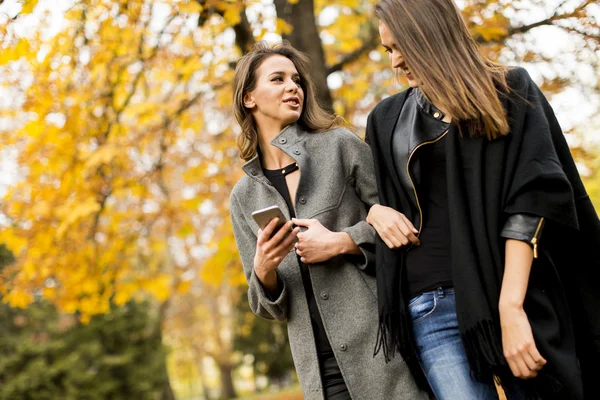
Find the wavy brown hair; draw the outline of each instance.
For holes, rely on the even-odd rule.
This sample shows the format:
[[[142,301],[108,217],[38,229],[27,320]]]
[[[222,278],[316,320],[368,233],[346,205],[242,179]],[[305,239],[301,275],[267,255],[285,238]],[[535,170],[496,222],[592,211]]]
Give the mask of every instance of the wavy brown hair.
[[[258,130],[254,119],[249,109],[244,106],[244,96],[255,89],[257,81],[257,70],[267,58],[277,55],[284,56],[292,61],[300,77],[300,85],[304,93],[304,102],[302,112],[297,124],[307,132],[318,132],[346,124],[342,118],[328,112],[318,103],[315,86],[310,76],[311,64],[307,56],[293,47],[285,40],[272,45],[262,41],[253,45],[250,51],[239,59],[236,66],[233,84],[233,110],[237,121],[241,127],[242,131],[237,140],[241,158],[247,161],[256,156],[258,143]]]
[[[500,99],[501,94],[510,92],[506,79],[509,67],[492,62],[480,53],[477,44],[470,33],[459,9],[453,0],[380,0],[374,9],[375,16],[389,28],[404,59],[409,68],[422,83],[420,88],[429,100],[447,109],[455,121],[466,125],[470,136],[486,136],[491,139],[506,135],[509,129],[506,113]]]

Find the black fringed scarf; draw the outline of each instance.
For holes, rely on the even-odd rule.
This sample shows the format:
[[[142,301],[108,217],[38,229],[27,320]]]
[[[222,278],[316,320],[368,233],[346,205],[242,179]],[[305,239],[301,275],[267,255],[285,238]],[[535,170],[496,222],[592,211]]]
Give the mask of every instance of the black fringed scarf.
[[[492,141],[482,138],[461,137],[456,126],[452,127],[446,138],[446,152],[450,225],[451,261],[460,333],[474,378],[483,381],[507,377],[510,371],[503,355],[498,305],[503,273],[504,245],[500,232],[507,217],[517,213],[528,213],[546,218],[543,241],[567,233],[574,235],[592,235],[596,253],[595,264],[578,266],[582,271],[599,270],[600,224],[586,193],[559,125],[546,99],[524,69],[515,67],[507,76],[513,94],[503,100],[512,130],[508,136]],[[379,237],[376,243],[377,279],[380,324],[375,353],[382,351],[387,362],[398,351],[404,358],[420,386],[428,388],[414,351],[407,301],[403,295],[403,268],[406,249],[390,250]],[[533,311],[528,313],[537,347],[549,362],[536,379],[540,391],[567,398],[582,389],[577,383],[577,358],[575,354],[575,342],[582,337],[581,332],[573,333],[570,316],[560,312],[554,319]],[[366,137],[372,149],[381,204],[403,212],[414,221],[394,169],[391,142],[395,124],[410,89],[381,102],[369,116]],[[565,304],[565,295],[598,300],[598,294],[562,293],[560,273],[564,269],[577,274],[571,267],[554,266],[552,252],[560,249],[545,249],[542,241],[540,258],[535,260],[525,305],[526,312],[540,306],[555,310]],[[582,318],[591,319],[585,326],[597,330],[589,336],[598,355],[598,314],[589,305]],[[585,215],[587,233],[579,231],[578,214]],[[547,333],[555,330],[565,337],[554,337]],[[533,274],[534,270],[543,270],[544,274]]]

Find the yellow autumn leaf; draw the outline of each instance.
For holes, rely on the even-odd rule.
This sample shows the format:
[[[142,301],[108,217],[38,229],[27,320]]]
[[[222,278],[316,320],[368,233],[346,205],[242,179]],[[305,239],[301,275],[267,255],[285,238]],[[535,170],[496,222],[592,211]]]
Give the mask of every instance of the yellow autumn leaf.
[[[168,298],[171,293],[170,283],[171,279],[169,275],[162,274],[155,277],[142,282],[141,287],[153,296],[160,301],[164,301]]]
[[[78,219],[86,217],[100,210],[100,204],[94,199],[89,199],[81,203],[75,205],[69,213],[68,211],[65,218],[58,228],[55,234],[59,237],[62,237],[69,226],[78,220]]]
[[[33,302],[33,295],[30,293],[22,290],[16,289],[7,293],[3,298],[3,302],[8,304],[12,307],[17,308],[21,308],[23,309]]]
[[[182,281],[177,285],[176,292],[179,294],[188,293],[191,287],[191,281]]]
[[[178,7],[180,12],[182,13],[186,13],[190,14],[202,12],[203,8],[199,3],[197,0],[188,0],[188,1],[180,3],[179,3]]]
[[[276,31],[278,34],[289,35],[293,30],[293,26],[288,23],[284,20],[280,18],[277,18],[276,25]]]
[[[38,2],[38,0],[22,0],[23,4],[21,11],[21,14],[28,14],[32,13]]]
[[[4,244],[13,254],[18,256],[25,248],[27,244],[27,240],[21,236],[16,233],[15,229],[8,228],[1,231],[0,236],[0,242]]]
[[[228,6],[225,12],[223,17],[228,24],[233,26],[234,25],[238,24],[241,20],[240,14],[240,10],[236,7]]]

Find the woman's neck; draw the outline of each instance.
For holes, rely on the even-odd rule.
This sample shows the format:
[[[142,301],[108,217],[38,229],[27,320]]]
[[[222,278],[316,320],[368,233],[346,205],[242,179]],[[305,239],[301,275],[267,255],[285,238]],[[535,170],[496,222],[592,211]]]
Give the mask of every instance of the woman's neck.
[[[278,130],[274,129],[268,130],[263,130],[259,129],[258,135],[262,166],[267,169],[280,169],[294,162],[294,159],[278,148],[272,145],[271,142],[276,136],[280,134],[282,129]]]

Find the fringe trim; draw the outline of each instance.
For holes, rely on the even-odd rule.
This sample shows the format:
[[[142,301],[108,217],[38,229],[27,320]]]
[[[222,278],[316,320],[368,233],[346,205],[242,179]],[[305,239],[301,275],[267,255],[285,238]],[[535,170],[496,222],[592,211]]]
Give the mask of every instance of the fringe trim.
[[[523,381],[523,384],[518,387],[515,386],[517,379],[512,374],[504,356],[502,347],[501,334],[497,329],[495,324],[491,320],[479,321],[474,327],[473,327],[460,334],[464,345],[467,358],[471,367],[471,375],[473,379],[483,382],[489,382],[493,381],[504,389],[511,391],[520,390],[523,400],[539,400],[540,398],[536,391],[532,381]]]
[[[433,393],[419,362],[414,348],[410,331],[410,325],[407,324],[404,313],[393,312],[380,315],[378,332],[374,352],[374,357],[382,350],[386,363],[388,363],[399,353],[402,357],[413,377],[418,387],[426,391],[433,397]]]
[[[461,336],[467,358],[471,367],[472,373],[476,380],[483,381],[493,373],[507,366],[503,353],[501,335],[496,328],[496,325],[490,320],[486,320],[475,323],[477,324],[461,333]]]
[[[378,331],[374,351],[374,357],[381,351],[383,352],[385,362],[388,363],[395,357],[396,351],[400,351],[401,342],[400,341],[400,337],[401,325],[404,325],[395,313],[388,313],[384,315],[380,315]]]

